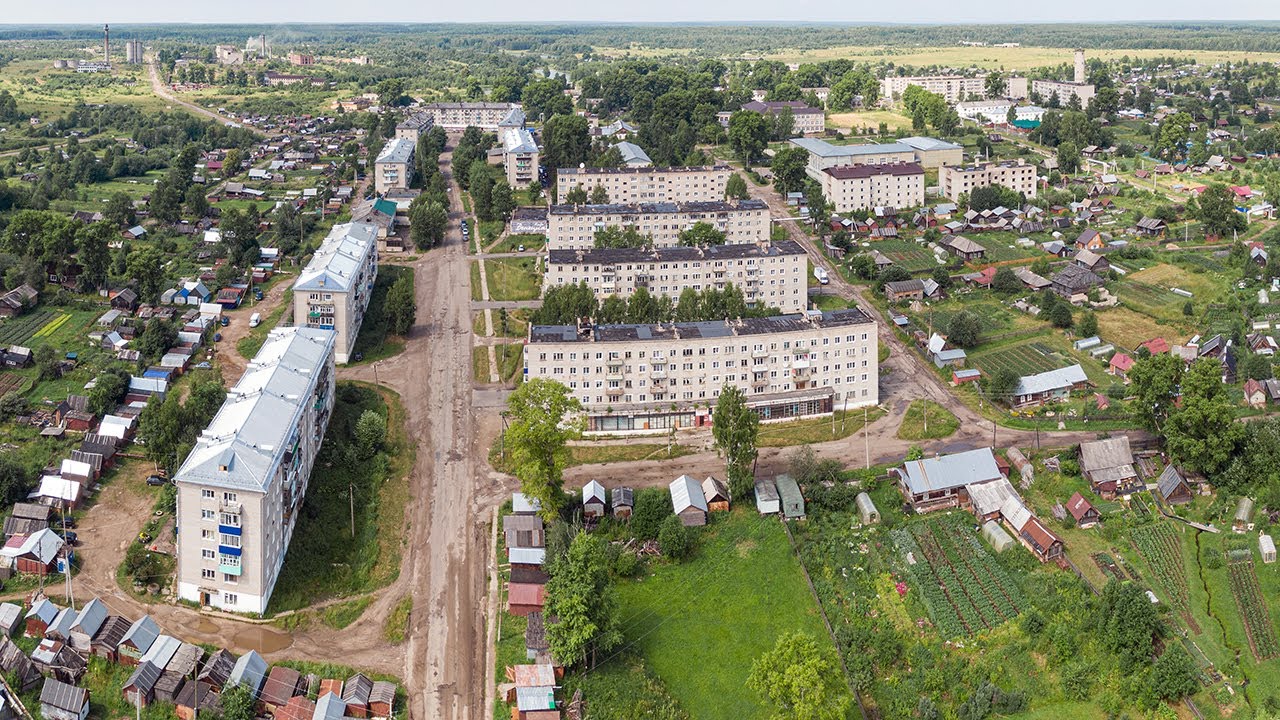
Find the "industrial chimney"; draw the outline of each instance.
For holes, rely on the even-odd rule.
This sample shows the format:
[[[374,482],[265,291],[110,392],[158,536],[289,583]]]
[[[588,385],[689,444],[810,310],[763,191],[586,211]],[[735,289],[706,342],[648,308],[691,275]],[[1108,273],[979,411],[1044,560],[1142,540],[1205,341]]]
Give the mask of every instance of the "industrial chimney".
[[[1074,82],[1077,84],[1084,84],[1086,81],[1086,71],[1084,50],[1078,47],[1074,52]]]
[[[109,27],[109,25],[104,24],[104,54],[103,63],[109,63],[110,61]]]

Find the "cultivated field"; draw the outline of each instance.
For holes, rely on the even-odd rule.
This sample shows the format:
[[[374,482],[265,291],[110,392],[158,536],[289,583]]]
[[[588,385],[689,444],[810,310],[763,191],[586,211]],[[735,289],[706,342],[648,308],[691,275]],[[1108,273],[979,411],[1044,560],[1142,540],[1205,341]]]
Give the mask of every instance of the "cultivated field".
[[[1009,369],[1021,376],[1042,372],[1068,366],[1075,361],[1064,357],[1042,342],[1029,342],[1000,348],[971,355],[972,362],[987,376],[991,376],[1003,369]]]
[[[1072,63],[1072,48],[1016,47],[1012,48],[956,46],[939,47],[878,47],[856,46],[836,47],[807,50],[781,50],[764,57],[768,59],[791,63],[809,63],[837,59],[847,59],[857,63],[891,63],[910,66],[976,67],[986,69],[1020,70]],[[1163,56],[1189,57],[1206,64],[1228,61],[1271,62],[1280,61],[1280,54],[1270,53],[1160,49],[1089,50],[1089,58],[1118,59],[1126,55],[1132,59]]]

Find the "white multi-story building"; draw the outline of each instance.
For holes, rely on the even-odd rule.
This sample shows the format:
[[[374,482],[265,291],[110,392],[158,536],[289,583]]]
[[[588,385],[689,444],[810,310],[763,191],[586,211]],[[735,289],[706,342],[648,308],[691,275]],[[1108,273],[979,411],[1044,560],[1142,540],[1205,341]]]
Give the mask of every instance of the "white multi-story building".
[[[730,283],[742,292],[749,307],[774,307],[785,313],[803,312],[807,307],[807,254],[796,241],[786,241],[757,244],[731,244],[702,247],[679,246],[647,249],[550,250],[544,280],[544,291],[557,286],[586,283],[601,301],[612,295],[628,300],[639,288],[676,300],[685,289],[704,291],[712,289],[723,290]]]
[[[539,148],[531,133],[525,128],[509,128],[503,134],[503,165],[508,184],[514,188],[522,188],[539,177]]]
[[[622,229],[633,228],[642,235],[651,238],[651,245],[661,247],[679,244],[679,234],[699,222],[710,224],[725,235],[727,243],[762,243],[770,239],[770,223],[768,207],[763,201],[749,199],[732,202],[667,202],[632,204],[578,205],[552,205],[548,213],[548,250],[594,248],[596,232],[613,226]]]
[[[491,132],[513,127],[524,127],[526,118],[521,105],[516,103],[471,102],[439,102],[423,106],[422,111],[430,116],[435,124],[450,130],[461,130],[471,126]]]
[[[1045,111],[1042,107],[1032,105],[1022,106],[1011,100],[1003,99],[992,99],[958,103],[954,106],[958,115],[964,119],[980,123],[1003,124],[1007,123],[1009,109],[1014,108],[1015,120],[1040,122]]]
[[[657,432],[710,425],[712,412],[723,385],[735,385],[745,393],[748,405],[765,421],[817,415],[878,404],[877,328],[875,322],[859,309],[704,322],[644,325],[531,326],[524,352],[525,378],[547,378],[565,384],[583,406],[588,432]]]
[[[179,598],[233,612],[262,613],[266,609],[285,558],[311,472],[334,406],[334,332],[298,327],[271,330],[265,342],[176,473],[177,585]]]
[[[956,103],[973,96],[986,97],[986,73],[970,77],[955,75],[904,76],[889,76],[881,80],[881,101],[886,104],[890,104],[901,96],[908,86],[915,85],[941,96],[949,103]],[[1013,76],[1006,78],[1006,96],[1015,99],[1027,98],[1027,78]]]
[[[707,202],[724,200],[727,181],[733,170],[727,165],[665,168],[649,167],[599,168],[562,168],[557,170],[556,190],[558,199],[562,201],[572,189],[579,187],[589,193],[598,186],[604,189],[611,203]]]
[[[997,185],[1003,186],[1021,193],[1027,198],[1035,197],[1037,190],[1037,174],[1036,167],[1020,159],[1015,162],[1011,161],[983,163],[970,166],[948,166],[940,169],[939,178],[942,194],[954,202],[958,202],[962,194],[970,193],[976,188]]]
[[[371,297],[378,270],[378,226],[371,223],[347,223],[334,226],[299,276],[293,287],[294,325],[336,332],[335,353],[336,363],[345,363],[349,360]]]
[[[1073,95],[1079,99],[1081,108],[1087,108],[1096,94],[1095,86],[1091,84],[1051,80],[1033,80],[1032,89],[1040,98],[1041,102],[1050,103],[1050,99],[1056,96],[1063,107],[1068,106]]]
[[[427,133],[434,125],[431,114],[424,112],[417,112],[410,115],[397,125],[395,131],[395,139],[408,139],[416,144],[421,136]]]
[[[881,165],[859,165],[828,167],[822,171],[820,182],[825,199],[834,205],[835,212],[842,213],[879,207],[910,208],[923,205],[925,198],[925,170],[919,165],[913,162]]]
[[[414,167],[415,141],[402,137],[397,137],[388,141],[375,160],[374,170],[375,192],[381,195],[392,189],[407,189],[412,181]]]

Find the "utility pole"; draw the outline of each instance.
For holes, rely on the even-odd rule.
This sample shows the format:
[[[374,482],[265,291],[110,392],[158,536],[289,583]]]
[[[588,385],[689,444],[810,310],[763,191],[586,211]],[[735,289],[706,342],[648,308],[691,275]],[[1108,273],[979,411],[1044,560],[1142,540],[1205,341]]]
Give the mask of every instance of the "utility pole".
[[[350,516],[350,526],[352,539],[355,535],[354,524],[354,483],[349,484]]]
[[[866,467],[869,471],[870,465],[869,445],[868,422],[868,410],[866,406],[864,406],[864,425],[863,429],[866,460]]]

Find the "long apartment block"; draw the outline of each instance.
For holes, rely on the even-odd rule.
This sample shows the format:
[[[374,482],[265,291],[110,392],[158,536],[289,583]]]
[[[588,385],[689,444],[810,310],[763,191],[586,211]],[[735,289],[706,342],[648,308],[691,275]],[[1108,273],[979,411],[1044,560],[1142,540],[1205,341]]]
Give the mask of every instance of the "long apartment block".
[[[587,249],[595,246],[595,232],[610,227],[633,228],[642,235],[651,237],[653,247],[677,246],[680,233],[699,222],[709,223],[725,234],[727,244],[768,242],[770,235],[769,207],[762,201],[751,199],[732,202],[723,201],[697,202],[663,202],[632,204],[577,205],[552,205],[548,213],[548,249]]]
[[[820,184],[825,198],[833,204],[836,212],[844,213],[884,206],[899,208],[911,208],[923,205],[925,198],[925,171],[919,164],[910,162],[879,165],[858,165],[829,167],[822,170]]]
[[[969,77],[958,75],[898,76],[889,76],[881,80],[880,95],[882,102],[889,103],[901,96],[909,86],[916,85],[930,92],[940,95],[949,103],[953,104],[967,99],[973,96],[986,97],[986,73]],[[1012,76],[1006,78],[1006,96],[1013,99],[1021,99],[1027,97],[1027,81],[1025,77]]]
[[[451,130],[460,130],[470,126],[474,126],[486,131],[494,131],[508,127],[524,127],[526,118],[520,103],[470,102],[439,102],[425,105],[421,108],[421,112],[431,119],[434,124]]]
[[[820,415],[878,403],[877,327],[873,319],[857,308],[712,322],[610,325],[531,326],[524,352],[525,379],[548,378],[566,385],[583,406],[589,432],[626,433],[665,432],[673,428],[707,427],[722,386],[730,383],[746,393],[748,405],[765,421]]]
[[[377,226],[369,223],[347,223],[334,226],[299,276],[293,288],[294,326],[336,331],[336,361],[341,364],[348,363],[371,297],[378,270]]]
[[[587,283],[599,301],[613,295],[627,300],[641,287],[653,294],[677,299],[684,290],[723,290],[730,284],[742,291],[749,307],[775,307],[785,313],[803,312],[807,306],[807,254],[797,242],[787,240],[781,242],[693,247],[680,246],[645,249],[587,249],[550,251],[544,281],[544,291],[557,286]]]
[[[724,200],[727,181],[733,171],[728,165],[681,167],[563,168],[557,170],[556,191],[561,202],[572,189],[580,187],[589,193],[597,186],[604,188],[610,203],[703,202]]]
[[[967,166],[945,166],[939,170],[939,181],[942,194],[954,202],[959,202],[961,196],[981,187],[999,185],[1023,194],[1027,199],[1036,196],[1038,178],[1036,166],[1026,163],[1022,158],[1016,161],[990,162]]]
[[[240,613],[263,613],[272,595],[308,485],[309,476],[329,422],[334,403],[334,331],[293,327],[273,329],[177,472],[177,570],[179,598]]]

